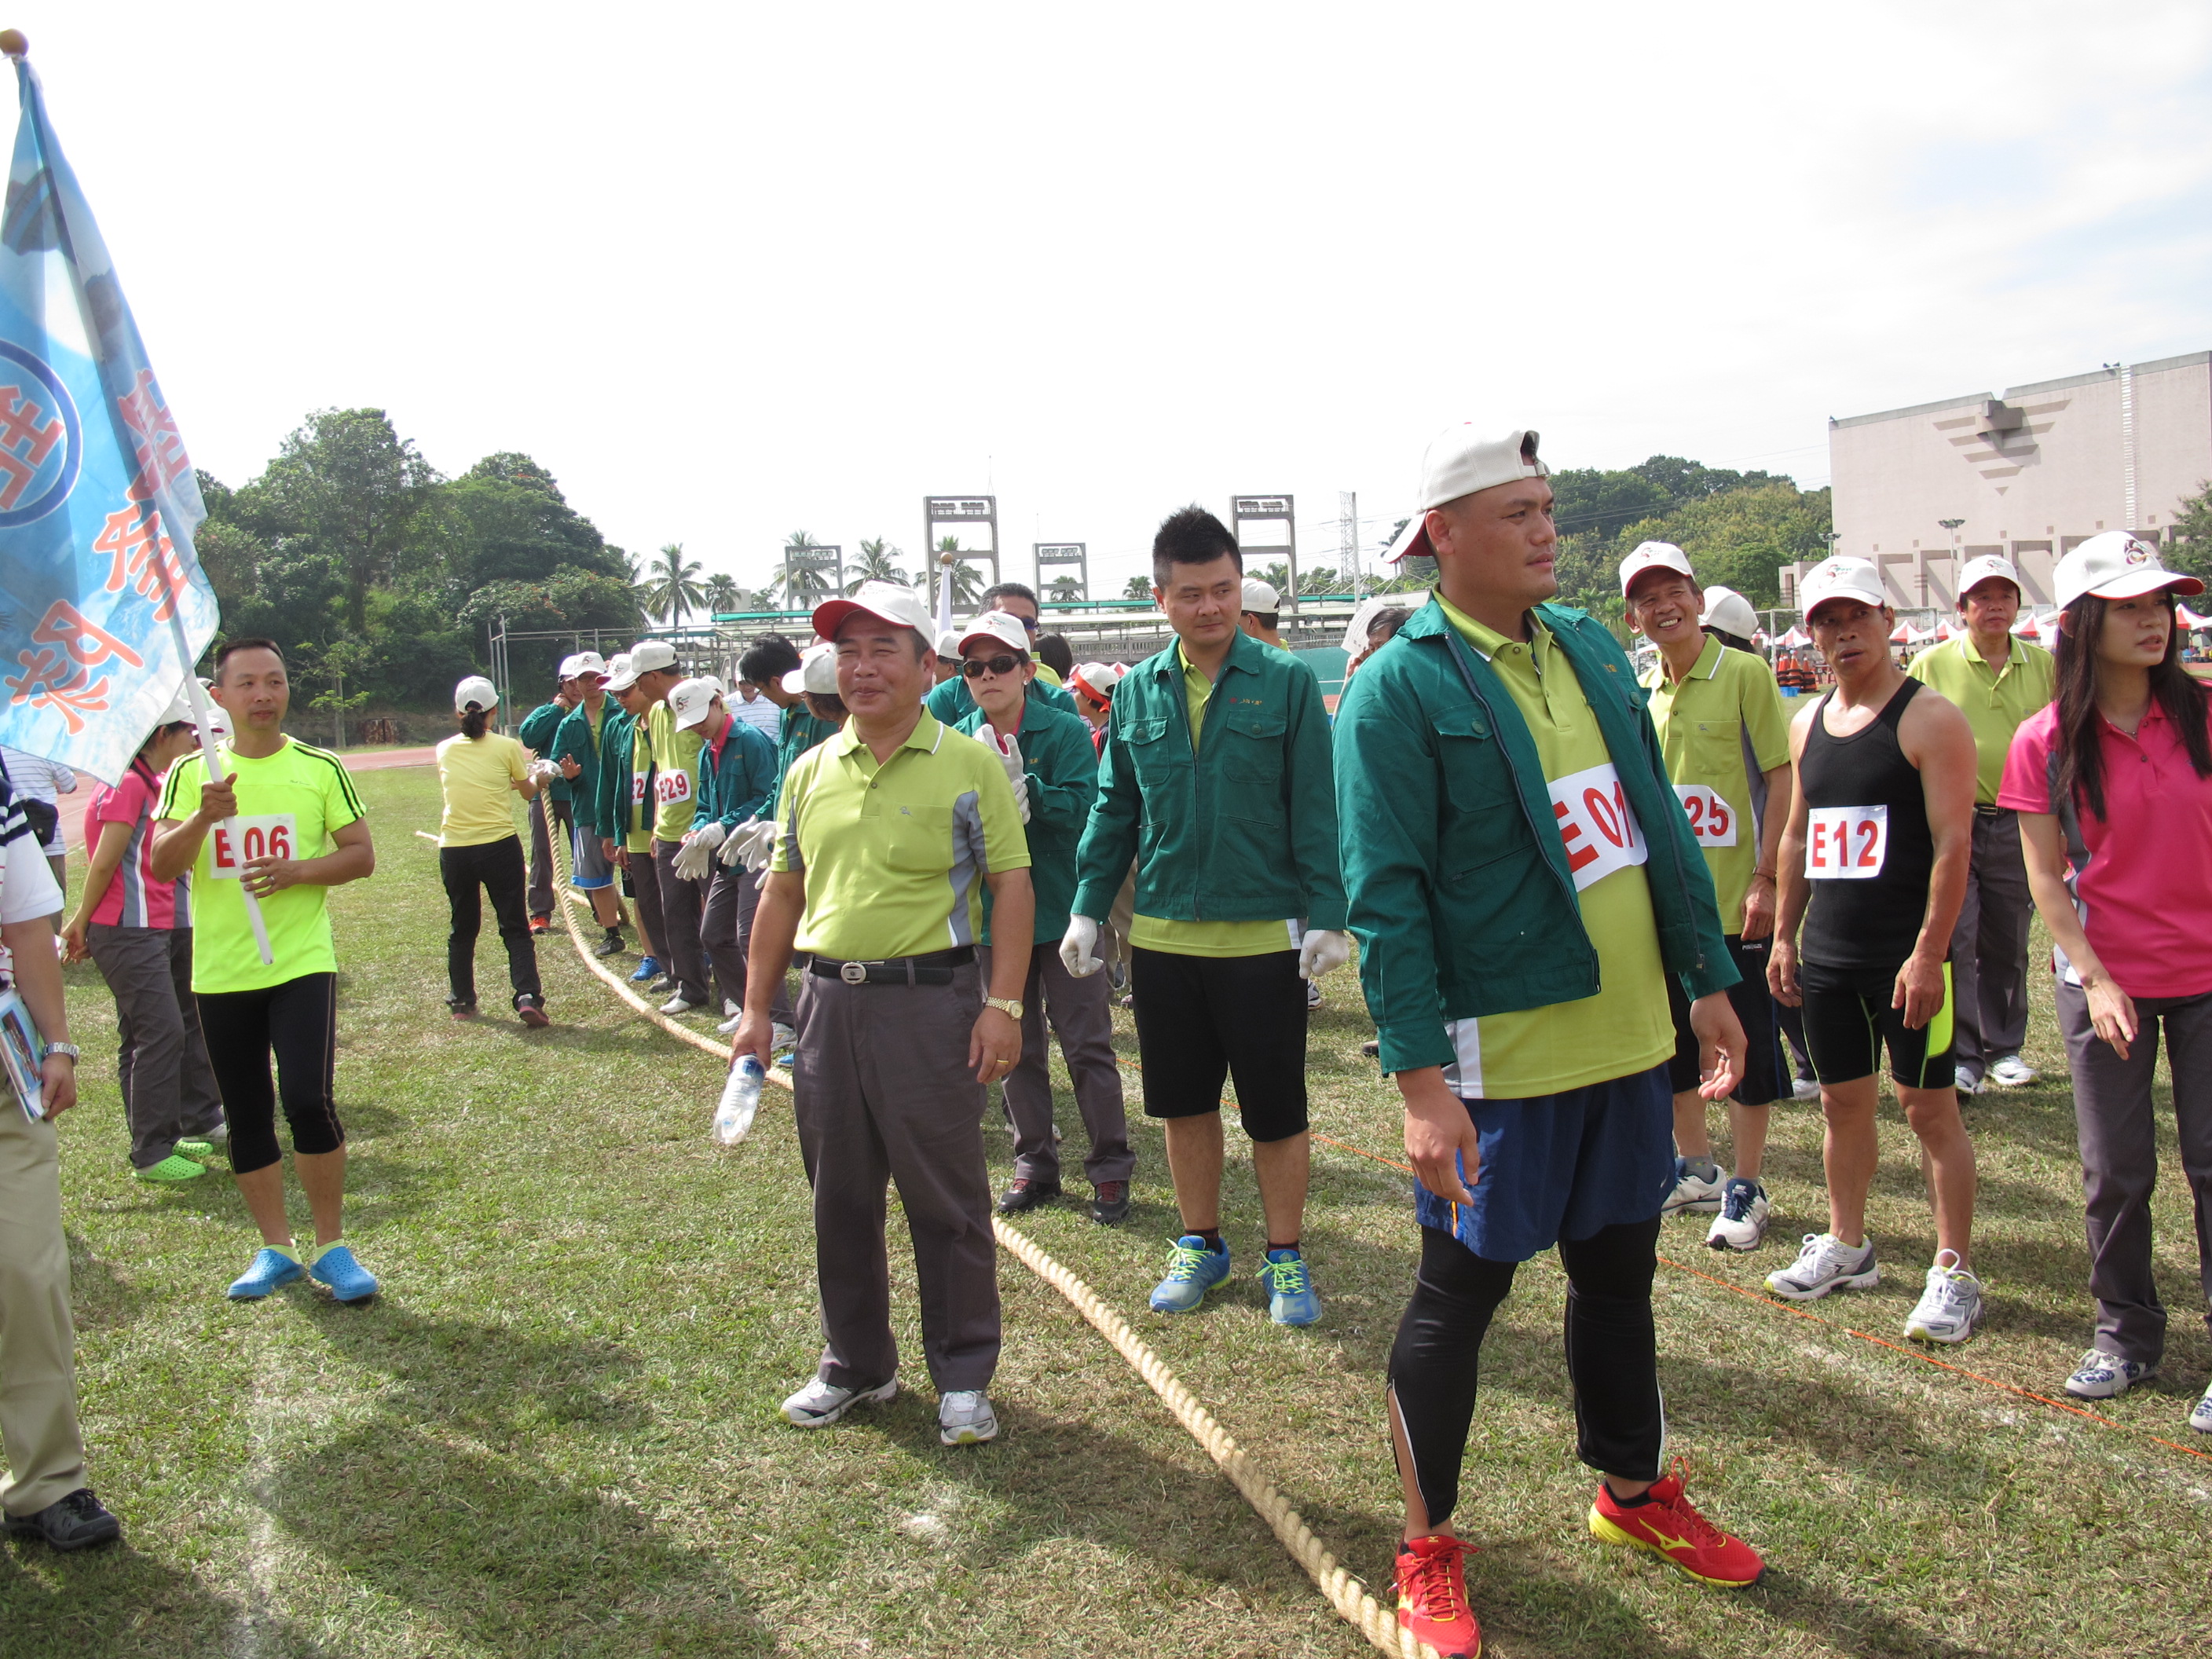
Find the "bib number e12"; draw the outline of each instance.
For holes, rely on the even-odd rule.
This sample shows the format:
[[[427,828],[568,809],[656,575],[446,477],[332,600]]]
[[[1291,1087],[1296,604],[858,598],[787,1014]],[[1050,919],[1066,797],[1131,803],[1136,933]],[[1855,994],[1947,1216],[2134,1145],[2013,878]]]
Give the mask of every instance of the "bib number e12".
[[[212,878],[219,879],[241,880],[245,863],[261,858],[292,859],[300,856],[295,814],[242,816],[215,827],[210,836]]]
[[[1881,874],[1886,858],[1888,823],[1887,805],[1817,808],[1808,810],[1805,873],[1810,879],[1871,879]]]
[[[1706,786],[1678,784],[1673,787],[1681,801],[1694,839],[1703,847],[1731,848],[1738,844],[1737,816],[1719,794]]]

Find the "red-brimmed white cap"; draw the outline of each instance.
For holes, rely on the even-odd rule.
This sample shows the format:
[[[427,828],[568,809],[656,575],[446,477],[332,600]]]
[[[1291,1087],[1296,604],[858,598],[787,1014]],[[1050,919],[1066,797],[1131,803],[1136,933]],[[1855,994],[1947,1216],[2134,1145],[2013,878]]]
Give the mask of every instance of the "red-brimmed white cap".
[[[899,627],[914,629],[927,641],[934,642],[936,634],[933,621],[921,598],[912,590],[899,584],[882,581],[863,582],[853,595],[830,599],[814,609],[811,619],[814,631],[823,641],[833,640],[840,628],[856,613],[868,615]]]
[[[2003,580],[2012,584],[2017,596],[2025,592],[2017,568],[2010,560],[2001,555],[1985,554],[1967,560],[1959,572],[1957,592],[1961,601],[1980,582],[1995,578]]]
[[[989,639],[1009,647],[1025,657],[1030,648],[1028,635],[1021,618],[1007,612],[994,611],[980,613],[960,631],[955,647],[955,654],[963,654],[969,643],[978,639]]]
[[[1101,704],[1109,703],[1115,689],[1127,671],[1125,665],[1092,662],[1079,665],[1069,678],[1071,687]]]
[[[2086,540],[2061,558],[2054,573],[2055,599],[2062,610],[2086,594],[2112,600],[2133,598],[2163,588],[2187,597],[2203,594],[2205,584],[2196,577],[2167,570],[2151,545],[2127,532],[2106,532]]]
[[[1676,545],[1662,542],[1647,541],[1638,544],[1621,562],[1619,570],[1620,586],[1625,599],[1636,578],[1650,569],[1657,568],[1674,571],[1696,582],[1695,573],[1686,555]]]
[[[1415,511],[1385,556],[1391,562],[1410,556],[1434,556],[1424,525],[1426,511],[1477,491],[1526,478],[1548,477],[1548,466],[1537,457],[1538,432],[1522,428],[1495,438],[1480,437],[1472,422],[1449,428],[1432,440],[1425,453]]]

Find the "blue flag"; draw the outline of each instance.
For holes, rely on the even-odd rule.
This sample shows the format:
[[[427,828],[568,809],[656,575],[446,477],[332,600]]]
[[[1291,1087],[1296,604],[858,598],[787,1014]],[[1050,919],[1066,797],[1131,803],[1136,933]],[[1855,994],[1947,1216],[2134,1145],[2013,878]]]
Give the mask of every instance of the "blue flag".
[[[115,782],[181,686],[217,627],[217,604],[194,553],[192,533],[206,515],[196,478],[89,209],[51,130],[37,75],[16,58],[21,112],[0,224],[0,742]]]

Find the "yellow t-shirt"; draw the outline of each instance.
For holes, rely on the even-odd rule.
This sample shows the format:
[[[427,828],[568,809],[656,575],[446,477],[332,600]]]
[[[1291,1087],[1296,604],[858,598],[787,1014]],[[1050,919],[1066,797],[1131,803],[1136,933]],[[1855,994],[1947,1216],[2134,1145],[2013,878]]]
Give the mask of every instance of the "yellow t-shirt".
[[[1302,930],[1297,919],[1218,921],[1199,921],[1153,917],[1139,914],[1133,915],[1128,937],[1131,946],[1175,954],[1213,957],[1243,957],[1297,949],[1302,942]],[[1188,659],[1179,639],[1175,648],[1184,678],[1187,709],[1194,754],[1199,750],[1205,713],[1213,684]]]
[[[651,853],[653,836],[653,809],[647,799],[647,781],[653,761],[649,719],[632,722],[632,744],[631,799],[624,809],[624,848],[630,853]]]
[[[527,762],[523,746],[518,740],[489,732],[474,741],[459,733],[438,744],[435,751],[444,802],[439,842],[440,847],[479,846],[517,836],[512,803],[518,799],[507,786],[526,776]]]
[[[696,763],[704,742],[696,726],[680,732],[674,728],[672,713],[665,701],[652,707],[648,720],[651,754],[655,767],[653,836],[659,841],[678,842],[692,828],[696,815]]]
[[[1510,641],[1455,609],[1438,592],[1436,599],[1451,623],[1498,673],[1528,726],[1552,791],[1586,930],[1598,954],[1601,990],[1593,997],[1538,1008],[1446,1022],[1457,1058],[1445,1071],[1445,1083],[1463,1098],[1522,1098],[1559,1092],[1644,1072],[1669,1058],[1675,1046],[1662,956],[1645,871],[1649,847],[1629,811],[1596,719],[1565,653],[1533,617],[1530,641]]]

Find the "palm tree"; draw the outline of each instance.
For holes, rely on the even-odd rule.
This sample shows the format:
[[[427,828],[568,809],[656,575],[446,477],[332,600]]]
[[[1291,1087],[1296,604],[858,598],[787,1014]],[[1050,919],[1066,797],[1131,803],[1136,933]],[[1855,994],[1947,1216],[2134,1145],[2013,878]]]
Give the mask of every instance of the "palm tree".
[[[803,528],[788,534],[784,544],[786,557],[777,574],[783,591],[786,608],[798,608],[796,602],[800,598],[829,592],[834,583],[819,568],[794,564],[793,556],[804,556],[823,545]]]
[[[900,550],[889,545],[887,538],[880,537],[873,539],[862,539],[859,544],[859,557],[850,568],[853,575],[845,590],[849,595],[864,581],[884,581],[903,586],[908,585],[908,575],[893,562],[901,556]]]
[[[705,602],[710,613],[732,613],[739,610],[743,603],[743,595],[734,577],[727,573],[716,573],[704,586]]]
[[[981,590],[980,574],[968,559],[957,556],[963,552],[957,536],[949,534],[939,540],[936,550],[940,556],[946,554],[956,556],[951,563],[953,599],[957,606],[974,607],[980,605]]]
[[[653,616],[680,628],[687,611],[699,606],[705,597],[697,581],[702,568],[698,562],[684,560],[682,544],[665,544],[646,572],[647,609]]]
[[[1084,598],[1081,581],[1074,575],[1062,575],[1054,579],[1049,585],[1048,597],[1055,602],[1073,602]]]
[[[1123,598],[1132,599],[1149,599],[1152,596],[1152,581],[1149,576],[1139,574],[1131,576],[1125,584]]]

